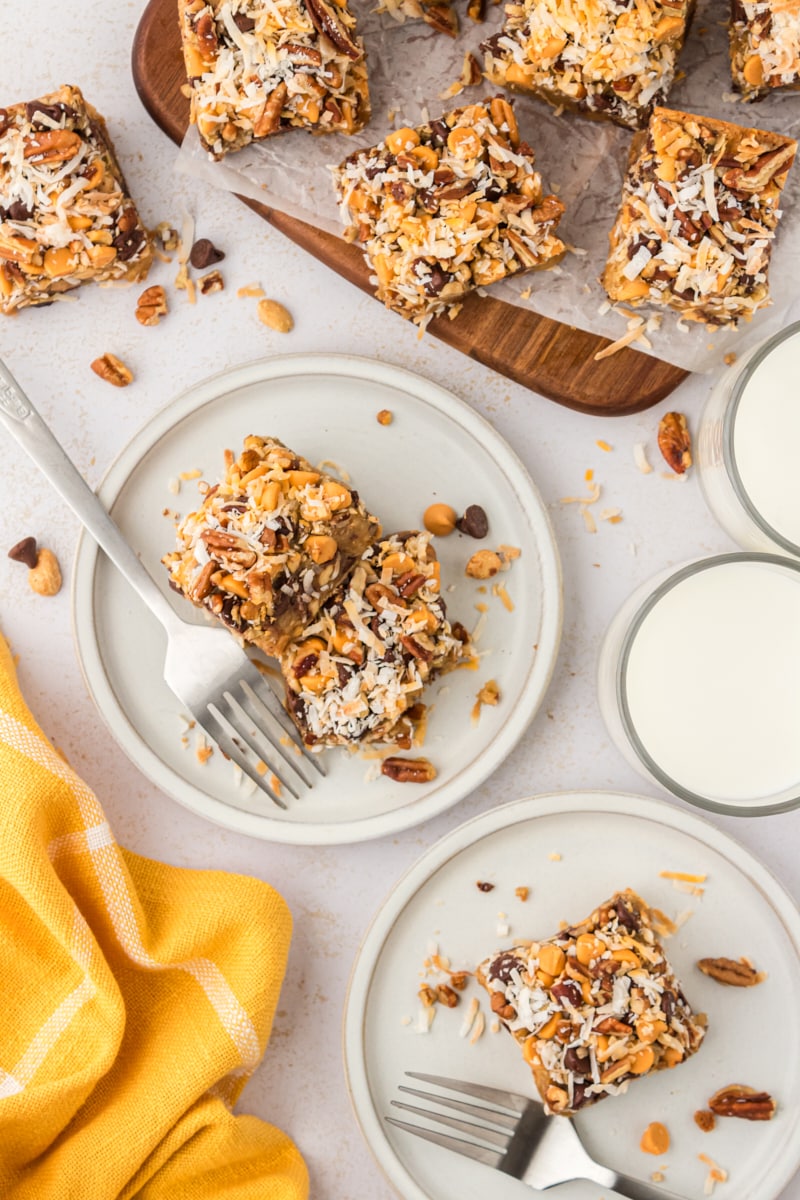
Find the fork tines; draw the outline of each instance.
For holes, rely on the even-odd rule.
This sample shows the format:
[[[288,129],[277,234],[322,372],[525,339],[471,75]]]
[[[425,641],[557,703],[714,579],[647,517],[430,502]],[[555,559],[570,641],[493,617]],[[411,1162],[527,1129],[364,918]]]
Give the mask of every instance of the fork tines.
[[[281,808],[288,808],[281,795],[285,791],[295,799],[312,784],[303,769],[310,763],[321,775],[325,775],[324,768],[299,740],[298,734],[273,691],[259,675],[239,679],[236,687],[223,690],[207,708],[211,720],[200,720],[207,733],[245,774]]]
[[[519,1121],[519,1114],[523,1113],[530,1103],[525,1097],[502,1090],[445,1077],[414,1072],[405,1072],[407,1077],[464,1094],[486,1103],[477,1104],[402,1085],[400,1091],[443,1107],[449,1108],[474,1118],[479,1122],[463,1120],[445,1113],[395,1100],[391,1102],[394,1107],[448,1127],[490,1145],[482,1145],[387,1116],[387,1122],[419,1137],[495,1168],[501,1164]],[[513,1112],[498,1112],[497,1107],[507,1109]],[[486,1104],[498,1106],[489,1108]]]

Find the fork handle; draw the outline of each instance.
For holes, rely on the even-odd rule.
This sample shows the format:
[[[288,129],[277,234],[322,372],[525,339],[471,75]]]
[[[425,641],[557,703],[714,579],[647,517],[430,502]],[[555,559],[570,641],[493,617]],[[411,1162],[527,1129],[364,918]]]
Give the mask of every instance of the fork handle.
[[[168,630],[182,624],[162,592],[82,476],[4,363],[0,360],[0,420],[32,459],[95,540],[157,618]]]
[[[681,1198],[670,1192],[664,1190],[660,1185],[656,1186],[603,1167],[598,1164],[593,1164],[593,1170],[590,1177],[592,1181],[604,1188],[610,1189],[629,1200],[681,1200]]]

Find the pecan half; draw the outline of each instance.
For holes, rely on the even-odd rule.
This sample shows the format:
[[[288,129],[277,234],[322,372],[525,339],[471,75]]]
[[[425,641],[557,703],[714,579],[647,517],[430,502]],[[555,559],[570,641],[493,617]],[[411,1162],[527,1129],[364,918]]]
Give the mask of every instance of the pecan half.
[[[723,1117],[735,1117],[751,1120],[771,1120],[776,1110],[776,1103],[770,1095],[744,1085],[735,1084],[720,1089],[708,1100],[708,1107],[715,1115]]]
[[[199,46],[205,58],[213,59],[218,49],[218,40],[213,14],[207,10],[200,13],[194,26]]]
[[[792,144],[765,153],[759,156],[749,168],[738,166],[728,170],[722,175],[722,183],[733,191],[753,192],[761,190],[778,174],[788,171],[794,159],[796,147]]]
[[[75,156],[80,149],[82,144],[80,136],[74,132],[64,129],[36,131],[24,138],[23,145],[23,157],[34,163],[53,163],[63,162]]]
[[[306,0],[306,6],[311,20],[318,32],[325,35],[337,50],[353,61],[359,59],[362,55],[362,51],[355,43],[332,7],[324,0]]]
[[[717,958],[704,958],[698,961],[697,965],[701,972],[722,984],[737,987],[750,987],[761,983],[766,977],[765,972],[758,972],[744,957],[737,961],[724,957]]]
[[[390,756],[383,761],[381,768],[381,773],[394,781],[402,783],[427,783],[436,778],[437,773],[436,769],[430,761],[424,758],[408,759],[397,756]]]
[[[683,414],[675,412],[668,412],[662,418],[659,425],[657,438],[659,447],[664,458],[671,469],[677,474],[683,474],[692,465],[691,442],[686,420]]]
[[[133,375],[131,371],[121,360],[111,353],[107,353],[90,364],[92,370],[102,379],[116,387],[122,388],[129,385],[133,379]]]
[[[162,316],[166,314],[168,310],[166,296],[164,288],[158,284],[146,289],[139,298],[135,314],[137,321],[144,326],[153,326],[158,324]]]
[[[253,134],[255,138],[263,138],[275,132],[278,128],[282,109],[286,101],[288,90],[286,82],[282,80],[274,89],[266,100],[263,108],[253,124]]]

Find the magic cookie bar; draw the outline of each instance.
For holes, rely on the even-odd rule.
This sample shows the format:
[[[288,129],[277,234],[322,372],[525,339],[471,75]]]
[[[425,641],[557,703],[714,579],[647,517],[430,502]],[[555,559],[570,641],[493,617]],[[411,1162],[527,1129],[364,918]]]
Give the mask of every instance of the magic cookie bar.
[[[631,1080],[678,1064],[697,1051],[705,1034],[705,1015],[693,1013],[653,931],[651,910],[628,888],[597,908],[586,920],[543,942],[528,941],[488,958],[478,968],[478,979],[490,993],[492,1009],[521,1045],[539,1093],[550,1112],[568,1116],[605,1097],[626,1091]]]
[[[741,92],[745,100],[755,100],[779,88],[793,90],[800,88],[800,23],[797,6],[793,0],[731,0],[731,19],[729,29],[732,78],[735,89]]]
[[[134,282],[145,278],[152,260],[151,244],[127,190],[104,120],[86,101],[77,87],[65,86],[41,99],[0,109],[0,312],[8,314],[26,306],[47,304],[57,295],[88,281],[125,280]]]
[[[274,439],[249,436],[237,461],[230,455],[223,480],[206,491],[200,510],[190,513],[176,525],[178,549],[164,557],[172,586],[197,605],[206,608],[245,641],[275,655],[314,618],[325,599],[381,530],[378,520],[368,513],[356,494]]]
[[[214,159],[291,127],[306,128],[317,133],[340,132],[350,134],[360,130],[369,118],[369,97],[363,44],[355,34],[355,18],[343,0],[194,0],[178,0],[185,65],[191,88],[191,120],[196,124],[202,142]]]
[[[520,137],[513,111],[508,102],[499,97],[461,108],[416,129],[398,128],[374,148],[353,153],[334,172],[348,240],[359,242],[375,275],[377,297],[389,308],[422,325],[448,308],[454,317],[468,291],[532,268],[553,265],[565,251],[554,231],[565,208],[555,196],[543,194],[541,177],[534,169],[534,152]]]
[[[308,746],[352,745],[380,741],[408,746],[419,713],[413,712],[426,682],[452,667],[469,654],[466,633],[457,627],[463,641],[456,636],[448,621],[440,591],[439,564],[427,533],[412,532],[393,535],[366,550],[351,577],[324,604],[315,622],[304,630],[301,639],[289,645],[281,663],[286,685],[286,705]]]
[[[374,11],[389,13],[395,21],[402,24],[407,20],[423,20],[435,30],[453,37],[458,33],[458,17],[449,0],[381,0]]]
[[[655,109],[648,131],[634,136],[618,219],[610,234],[611,249],[602,280],[610,299],[636,305],[647,303],[672,307],[686,317],[715,327],[749,317],[769,302],[767,274],[772,244],[781,213],[779,207],[781,192],[796,152],[796,142],[780,135],[669,110]]]
[[[694,0],[579,0],[521,0],[506,5],[506,20],[502,31],[484,42],[486,76],[495,83],[528,91],[558,108],[565,108],[594,117],[606,118],[633,130],[644,126],[654,104],[664,100],[674,79],[677,60],[691,17]]]

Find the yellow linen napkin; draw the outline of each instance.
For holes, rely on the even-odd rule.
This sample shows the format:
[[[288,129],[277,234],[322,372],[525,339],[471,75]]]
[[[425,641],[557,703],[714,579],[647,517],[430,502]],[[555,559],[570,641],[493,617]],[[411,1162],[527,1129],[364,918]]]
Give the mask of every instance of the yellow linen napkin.
[[[5,1200],[249,1200],[304,1200],[308,1192],[306,1168],[289,1137],[254,1117],[233,1115],[229,1110],[264,1053],[285,968],[292,922],[283,898],[260,880],[219,872],[173,868],[132,854],[117,846],[97,799],[46,740],[20,695],[8,645],[0,635],[0,1195]]]

